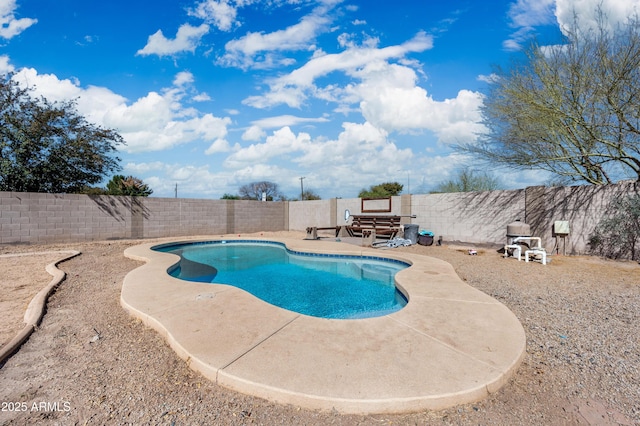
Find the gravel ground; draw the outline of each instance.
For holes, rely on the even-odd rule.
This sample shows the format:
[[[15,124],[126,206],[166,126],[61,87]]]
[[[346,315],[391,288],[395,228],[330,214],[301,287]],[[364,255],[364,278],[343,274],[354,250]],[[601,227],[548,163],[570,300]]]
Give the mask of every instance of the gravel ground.
[[[221,425],[231,424],[340,425],[416,424],[461,425],[617,425],[640,425],[640,265],[630,262],[614,262],[586,256],[567,257],[555,256],[549,265],[504,259],[493,249],[469,246],[414,246],[392,250],[421,253],[451,262],[462,279],[508,306],[520,320],[527,334],[527,355],[513,378],[500,391],[479,402],[444,410],[392,415],[357,416],[307,410],[292,406],[276,404],[219,387],[193,371],[175,355],[159,335],[128,315],[119,304],[121,284],[126,273],[141,263],[124,258],[123,249],[143,241],[114,241],[63,245],[0,247],[0,253],[35,252],[76,249],[83,254],[58,266],[67,273],[67,278],[49,299],[48,310],[39,329],[0,370],[0,425],[49,424],[71,425],[98,424]],[[33,270],[44,270],[43,257],[22,257],[7,267],[13,280],[49,280],[32,274]],[[2,329],[11,326],[4,310]],[[478,250],[478,256],[467,255],[469,247]],[[18,274],[10,268],[19,268],[30,273]],[[5,278],[2,293],[8,292]]]

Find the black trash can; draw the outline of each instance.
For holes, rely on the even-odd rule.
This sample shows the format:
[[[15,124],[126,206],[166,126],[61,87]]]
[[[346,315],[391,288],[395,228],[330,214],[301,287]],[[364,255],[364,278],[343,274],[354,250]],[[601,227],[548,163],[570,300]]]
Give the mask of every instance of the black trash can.
[[[404,227],[404,238],[410,240],[412,244],[416,244],[418,239],[418,230],[419,226],[416,224],[405,224]]]
[[[433,243],[434,237],[431,235],[419,235],[418,238],[418,244],[426,246],[431,246]]]

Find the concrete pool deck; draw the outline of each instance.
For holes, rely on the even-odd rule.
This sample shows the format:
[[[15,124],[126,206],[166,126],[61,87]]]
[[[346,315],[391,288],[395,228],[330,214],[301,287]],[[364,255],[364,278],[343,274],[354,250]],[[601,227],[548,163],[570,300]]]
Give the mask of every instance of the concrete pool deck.
[[[466,284],[459,278],[450,264],[427,256],[362,247],[333,241],[278,238],[263,238],[284,243],[289,249],[306,252],[380,256],[407,261],[413,265],[395,275],[397,285],[410,302],[402,310],[382,317],[351,320],[332,320],[307,316],[273,306],[234,286],[181,281],[168,275],[166,270],[178,261],[178,256],[150,250],[157,242],[131,247],[124,252],[127,257],[147,262],[125,276],[121,297],[123,307],[162,335],[176,352],[191,367],[222,386],[273,401],[312,409],[335,410],[344,413],[392,413],[444,408],[479,400],[502,387],[515,372],[524,357],[526,346],[525,333],[516,316],[500,302]],[[258,240],[262,238],[202,237],[195,239],[172,239],[176,242],[212,240]]]

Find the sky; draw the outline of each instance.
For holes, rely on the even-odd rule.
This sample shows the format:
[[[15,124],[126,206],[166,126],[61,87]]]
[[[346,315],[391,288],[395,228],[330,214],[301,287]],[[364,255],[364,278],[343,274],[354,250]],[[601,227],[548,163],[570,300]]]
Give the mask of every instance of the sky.
[[[51,101],[77,100],[77,110],[93,124],[117,130],[127,143],[118,149],[123,175],[133,175],[151,186],[155,197],[220,198],[225,194],[237,194],[240,186],[257,181],[271,181],[289,198],[300,197],[301,185],[323,198],[355,198],[361,190],[383,182],[398,182],[404,185],[403,193],[425,193],[469,167],[477,167],[474,160],[454,151],[454,144],[473,142],[483,130],[480,111],[495,65],[507,66],[533,38],[542,43],[557,43],[563,27],[576,15],[581,22],[593,22],[596,5],[601,4],[612,24],[624,21],[640,7],[640,0],[495,0],[491,1],[373,0],[159,0],[153,2],[64,0],[0,0],[0,74],[12,72],[16,81]],[[491,170],[505,190],[544,183],[549,177],[539,171],[521,172]]]

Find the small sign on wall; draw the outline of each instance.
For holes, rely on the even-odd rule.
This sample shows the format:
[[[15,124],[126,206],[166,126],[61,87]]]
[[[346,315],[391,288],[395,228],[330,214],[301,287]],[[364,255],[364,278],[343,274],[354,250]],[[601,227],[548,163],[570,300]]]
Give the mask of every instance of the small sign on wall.
[[[553,230],[553,234],[557,236],[565,236],[569,234],[570,227],[568,221],[555,221],[554,223]]]
[[[387,197],[383,198],[361,198],[361,209],[362,213],[372,213],[391,212],[392,201],[391,197]]]

